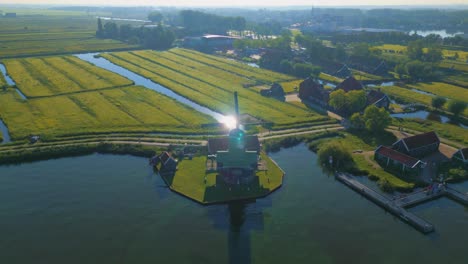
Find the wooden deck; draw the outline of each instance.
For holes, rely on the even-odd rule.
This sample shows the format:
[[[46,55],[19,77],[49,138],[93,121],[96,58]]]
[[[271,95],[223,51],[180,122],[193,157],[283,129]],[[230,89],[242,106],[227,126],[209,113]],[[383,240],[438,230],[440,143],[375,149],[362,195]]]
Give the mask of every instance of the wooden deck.
[[[423,233],[429,233],[434,231],[434,226],[428,222],[405,209],[405,208],[413,206],[418,204],[445,196],[463,204],[468,206],[468,195],[460,192],[450,187],[440,186],[433,190],[427,189],[415,192],[400,198],[392,200],[386,197],[356,180],[354,176],[349,175],[342,173],[336,173],[336,178],[351,188],[398,217],[416,228]]]

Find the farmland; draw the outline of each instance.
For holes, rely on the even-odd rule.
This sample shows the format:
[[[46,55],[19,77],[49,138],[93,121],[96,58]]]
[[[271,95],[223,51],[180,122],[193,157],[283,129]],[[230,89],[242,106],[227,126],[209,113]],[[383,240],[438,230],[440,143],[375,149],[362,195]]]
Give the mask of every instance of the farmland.
[[[200,124],[214,122],[212,118],[183,105],[172,99],[148,89],[141,87],[133,86],[121,88],[34,99],[24,100],[11,88],[0,92],[0,117],[7,125],[13,139],[21,139],[33,134],[46,135],[50,137],[58,136],[113,132],[148,132],[153,131],[176,132],[201,132]]]
[[[468,102],[468,90],[457,86],[444,83],[437,82],[433,82],[431,83],[420,83],[413,85],[408,85],[408,87],[420,90],[451,99],[456,99]]]
[[[378,49],[388,53],[389,52],[399,54],[406,53],[407,50],[407,46],[389,44],[385,44],[383,45],[373,47],[374,49]],[[468,58],[468,52],[464,51],[456,51],[452,50],[442,49],[442,56],[445,58],[453,57],[457,53],[459,57],[456,61],[465,62]],[[426,48],[422,51],[427,52],[427,48]]]
[[[49,57],[17,59],[10,59],[4,60],[8,73],[16,82],[18,88],[28,97],[36,97],[56,95],[77,92],[122,86],[131,85],[131,81],[119,75],[94,66],[75,57],[71,56],[63,56],[61,57]]]
[[[278,125],[305,123],[328,119],[306,109],[269,98],[265,98],[255,91],[244,87],[254,83],[279,82],[294,79],[289,76],[251,67],[240,63],[192,51],[180,49],[174,49],[166,52],[143,51],[106,53],[104,57],[119,65],[144,76],[200,104],[225,114],[232,113],[232,93],[238,90],[240,106],[243,112],[266,121],[273,122]]]
[[[126,49],[131,48],[136,48],[136,45],[129,45],[116,40],[104,39],[98,39],[95,37],[96,25],[96,20],[94,16],[89,16],[82,12],[55,12],[51,11],[45,13],[46,15],[34,13],[30,14],[25,14],[19,13],[18,17],[11,19],[0,18],[0,58],[20,57],[40,55],[45,55],[97,51]]]

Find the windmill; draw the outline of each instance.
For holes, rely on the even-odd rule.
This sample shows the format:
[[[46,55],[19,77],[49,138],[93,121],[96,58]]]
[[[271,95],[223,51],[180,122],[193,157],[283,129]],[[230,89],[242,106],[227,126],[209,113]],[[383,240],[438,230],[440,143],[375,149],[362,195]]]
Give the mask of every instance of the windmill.
[[[200,125],[203,127],[225,127],[229,129],[229,130],[234,129],[238,129],[242,126],[240,116],[239,108],[238,95],[237,91],[235,92],[234,93],[234,101],[235,115],[233,116],[228,115],[218,122],[214,123],[207,123]],[[242,125],[260,125],[265,124],[265,122],[258,120],[260,121],[254,122],[245,123]]]

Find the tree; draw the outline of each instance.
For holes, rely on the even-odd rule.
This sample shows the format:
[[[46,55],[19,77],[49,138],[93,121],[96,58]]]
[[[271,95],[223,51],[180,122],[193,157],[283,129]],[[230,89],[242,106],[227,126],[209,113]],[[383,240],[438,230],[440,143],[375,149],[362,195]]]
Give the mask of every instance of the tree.
[[[457,116],[465,110],[467,106],[465,102],[457,100],[453,100],[449,102],[448,109],[451,112],[456,116]]]
[[[442,52],[440,48],[432,47],[430,47],[424,57],[425,57],[425,60],[429,62],[437,62],[441,61],[443,57],[442,56]]]
[[[398,74],[398,78],[401,79],[402,79],[405,74],[407,74],[405,65],[401,63],[402,64],[397,64],[394,69],[397,74]]]
[[[374,105],[371,105],[365,109],[364,115],[363,117],[365,121],[365,125],[366,129],[370,131],[375,133],[383,131],[391,122],[391,118],[388,112],[383,108],[379,108]]]
[[[98,28],[96,32],[96,35],[98,38],[103,37],[104,34],[102,22],[100,18],[98,18],[97,25],[98,23]]]
[[[356,129],[364,129],[365,127],[365,121],[363,116],[359,113],[355,113],[351,116],[350,120],[351,126]]]
[[[432,98],[432,106],[435,108],[441,108],[446,102],[446,98],[439,96],[437,96]]]
[[[347,101],[345,91],[341,89],[340,89],[330,93],[329,105],[335,109],[339,111],[341,111],[345,110]]]
[[[427,65],[420,61],[411,61],[406,64],[406,71],[407,73],[412,79],[417,80],[422,80],[429,79],[432,75],[432,67],[429,65]]]
[[[163,17],[163,16],[160,12],[156,11],[151,11],[153,12],[150,12],[148,16],[148,20],[152,21],[154,23],[160,23],[162,21]]]
[[[408,57],[414,60],[421,60],[423,57],[423,44],[421,40],[415,40],[417,41],[412,41],[408,43],[407,50]]]
[[[319,162],[327,168],[334,169],[348,169],[354,167],[354,162],[350,153],[340,142],[334,141],[326,143],[321,146],[318,151],[318,158]],[[330,164],[330,156],[332,162]]]
[[[104,26],[104,37],[114,39],[118,39],[119,35],[119,31],[116,23],[112,22],[107,22]]]
[[[367,102],[367,98],[365,92],[362,90],[354,90],[347,93],[346,92],[347,105],[347,109],[348,113],[355,113],[361,111],[365,107]]]

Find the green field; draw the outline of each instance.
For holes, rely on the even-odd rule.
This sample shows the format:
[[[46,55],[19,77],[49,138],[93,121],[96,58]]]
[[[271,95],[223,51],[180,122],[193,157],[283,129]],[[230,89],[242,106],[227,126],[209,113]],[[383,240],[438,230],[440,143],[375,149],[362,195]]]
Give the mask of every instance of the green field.
[[[300,80],[296,80],[287,82],[284,82],[280,83],[283,88],[283,89],[285,93],[290,93],[297,92],[299,91],[299,87],[300,83],[304,80],[301,79]]]
[[[80,92],[88,90],[93,90],[131,85],[131,81],[117,74],[108,71],[81,60],[73,56],[50,57],[15,59],[10,59],[4,60],[8,73],[15,81],[18,88],[28,97],[38,97]]]
[[[241,111],[257,118],[277,124],[296,124],[319,121],[327,118],[309,110],[262,96],[254,90],[244,88],[245,84],[263,82],[267,79],[271,82],[292,79],[290,76],[273,73],[228,60],[196,52],[179,49],[174,49],[166,52],[144,51],[107,53],[102,56],[119,65],[144,76],[200,104],[222,113],[227,114],[233,114],[233,92],[238,91]],[[253,72],[247,71],[243,67],[248,67]]]
[[[138,47],[135,45],[129,45],[116,40],[104,39],[97,39],[95,36],[97,25],[97,21],[94,15],[83,12],[78,12],[56,11],[42,12],[45,10],[28,10],[24,13],[19,11],[17,18],[0,18],[0,58],[19,57],[84,52],[125,49]]]
[[[391,52],[398,53],[406,53],[407,49],[407,47],[402,45],[384,44],[385,45],[375,46],[372,48],[377,49],[387,53]],[[442,49],[442,55],[444,58],[453,57],[457,52],[459,57],[457,61],[464,62],[468,59],[468,52],[464,51],[460,51],[458,50],[456,51],[452,50]],[[427,53],[427,48],[424,48],[423,51]]]
[[[451,99],[454,99],[461,100],[468,103],[468,89],[465,89],[461,87],[444,83],[437,82],[433,82],[431,83],[419,83],[412,85],[408,85],[409,88],[412,88],[428,92],[433,94]]]
[[[14,89],[0,92],[0,117],[7,125],[13,139],[21,139],[33,134],[52,137],[57,136],[112,132],[135,132],[139,131],[146,132],[154,131],[173,132],[202,132],[200,124],[216,122],[212,118],[183,105],[172,99],[145,88],[132,86],[123,88],[109,89],[99,91],[78,93],[67,95],[25,100],[21,99]]]

